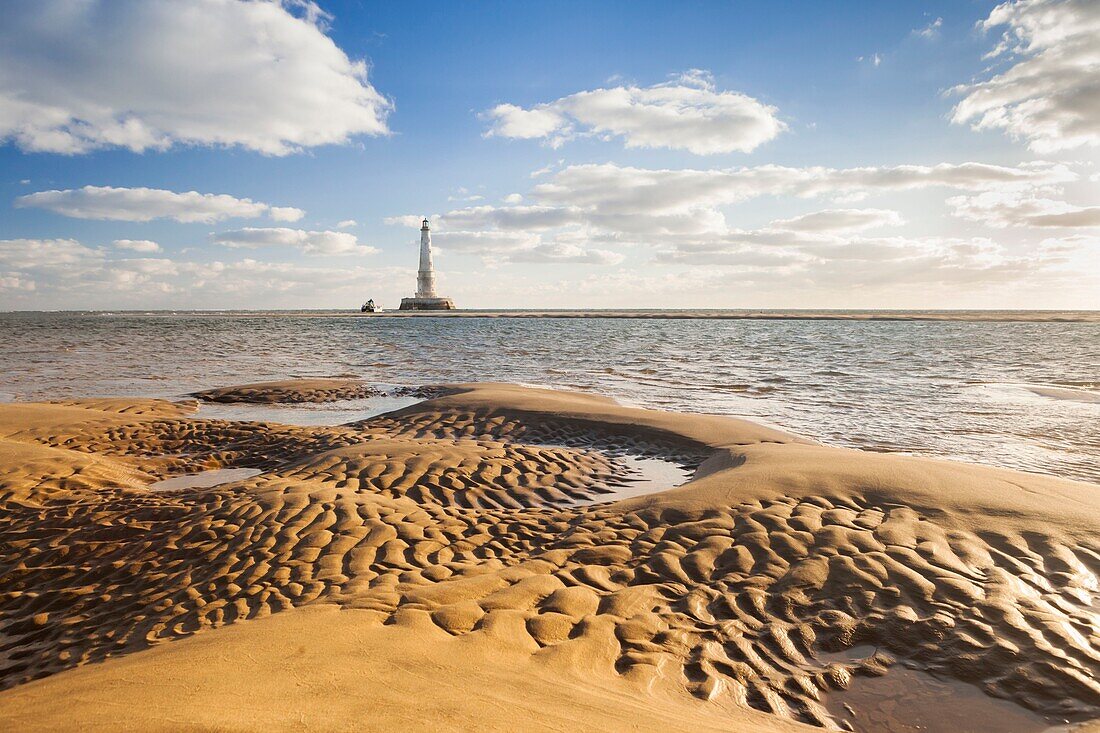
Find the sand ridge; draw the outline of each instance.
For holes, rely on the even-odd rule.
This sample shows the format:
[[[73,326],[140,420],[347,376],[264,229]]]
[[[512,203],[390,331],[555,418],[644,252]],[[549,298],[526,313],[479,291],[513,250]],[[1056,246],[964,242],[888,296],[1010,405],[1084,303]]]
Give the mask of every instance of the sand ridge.
[[[253,383],[196,392],[192,396],[205,401],[224,403],[321,403],[352,399],[368,398],[382,394],[381,390],[358,379],[346,378],[315,378]]]
[[[733,725],[838,724],[823,703],[829,691],[900,663],[971,683],[1048,715],[1084,718],[1100,715],[1100,617],[1096,610],[1100,549],[1094,530],[1100,507],[1096,486],[967,465],[833,449],[750,422],[625,408],[601,397],[490,384],[449,386],[434,400],[349,426],[314,428],[187,418],[187,404],[82,402],[71,405],[0,405],[0,570],[0,684],[0,718],[31,728],[26,711],[98,670],[141,663],[153,645],[187,669],[193,644],[166,640],[216,638],[219,627],[254,628],[252,621],[319,604],[348,609],[381,640],[389,629],[412,654],[435,658],[431,638],[461,638],[569,675],[626,686],[639,701],[665,695],[721,709]],[[696,479],[677,489],[623,502],[580,506],[623,479],[615,455],[654,455],[696,469]],[[212,489],[144,492],[142,482],[196,468],[261,467],[262,475]],[[867,659],[830,662],[825,653],[870,643],[880,651]],[[294,633],[323,633],[304,620]]]

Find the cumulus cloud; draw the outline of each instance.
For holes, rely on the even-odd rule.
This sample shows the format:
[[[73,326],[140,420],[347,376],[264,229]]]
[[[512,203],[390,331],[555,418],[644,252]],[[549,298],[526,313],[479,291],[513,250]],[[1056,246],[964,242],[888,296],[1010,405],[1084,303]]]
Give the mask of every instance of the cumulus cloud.
[[[619,264],[624,258],[623,254],[599,249],[587,249],[574,244],[555,242],[518,250],[508,256],[508,260],[512,262],[545,263],[575,263],[605,265]]]
[[[358,221],[351,219],[346,219],[348,220],[343,220],[337,223],[336,227],[339,229],[355,228],[354,227],[358,226]]]
[[[998,228],[1015,227],[1060,228],[1085,228],[1100,227],[1100,206],[1075,206],[1063,200],[1049,199],[1031,192],[988,192],[972,196],[951,197],[946,201],[954,216]]]
[[[739,92],[718,90],[708,72],[693,70],[668,82],[647,87],[633,85],[584,91],[529,108],[508,104],[500,104],[482,115],[493,123],[485,135],[521,139],[544,139],[554,148],[579,135],[621,138],[627,148],[660,148],[683,149],[698,155],[751,151],[773,139],[786,129],[786,124],[778,118],[775,108]]]
[[[578,225],[583,221],[578,212],[544,207],[521,206],[505,208],[480,206],[456,210],[435,218],[432,243],[442,251],[481,255],[488,263],[566,263],[604,265],[618,264],[624,259],[621,254],[607,250],[587,247],[586,237],[578,235]],[[419,228],[422,219],[414,215],[387,217],[386,223]]]
[[[451,251],[483,255],[495,255],[512,253],[518,250],[533,248],[539,245],[540,239],[537,234],[520,231],[503,231],[489,230],[481,231],[446,230],[433,233],[433,245],[446,253]]]
[[[169,218],[184,222],[210,222],[229,217],[253,218],[262,215],[267,209],[266,205],[227,195],[203,194],[196,192],[178,193],[160,189],[87,186],[80,189],[51,190],[20,196],[15,201],[15,206],[21,208],[42,208],[71,218],[125,221],[148,221],[159,218]]]
[[[559,171],[548,182],[536,185],[531,194],[543,205],[595,208],[625,215],[650,215],[664,213],[681,213],[768,196],[792,195],[801,197],[836,196],[943,187],[965,190],[1008,190],[1076,180],[1076,175],[1066,166],[1050,164],[1009,167],[968,162],[929,166],[907,165],[840,169],[820,167],[795,168],[771,165],[722,169],[645,169],[607,164],[590,164],[570,166]]]
[[[447,213],[444,218],[446,227],[460,229],[472,229],[495,228],[529,231],[543,231],[581,222],[584,218],[582,212],[574,207],[534,206],[517,205],[508,207],[478,206],[455,210]]]
[[[658,263],[688,265],[717,266],[730,266],[745,269],[760,269],[773,270],[777,268],[788,269],[805,262],[809,261],[809,257],[796,251],[764,251],[748,246],[740,246],[702,251],[692,251],[688,248],[682,249],[662,250],[657,253],[655,259]]]
[[[205,194],[194,191],[179,193],[161,189],[86,186],[80,189],[50,190],[19,196],[14,205],[21,208],[42,208],[71,218],[140,222],[163,218],[185,223],[210,223],[229,218],[256,218],[266,214],[276,221],[296,221],[304,216],[304,211],[290,207],[274,207],[267,204],[224,194]]]
[[[1027,254],[1011,252],[985,238],[967,239],[903,236],[870,236],[871,230],[901,227],[907,223],[898,211],[884,208],[827,207],[797,216],[776,219],[754,229],[732,226],[724,207],[764,196],[846,200],[862,196],[937,188],[966,193],[956,199],[976,199],[989,193],[1029,198],[1079,178],[1069,166],[1035,162],[1014,167],[969,163],[930,165],[906,165],[842,169],[765,166],[702,170],[651,170],[606,164],[567,166],[536,183],[517,205],[472,206],[443,213],[432,224],[441,248],[480,254],[493,262],[572,262],[610,265],[623,260],[623,248],[648,247],[655,262],[672,265],[721,266],[762,277],[785,273],[818,282],[843,280],[845,267],[856,266],[863,275],[916,283],[924,266],[928,282],[1003,281],[1031,273],[1045,273],[1060,261],[1053,249]],[[420,217],[393,217],[390,222],[418,226]]]
[[[127,250],[144,253],[155,253],[161,251],[161,247],[157,242],[149,240],[140,240],[120,239],[112,241],[113,246],[117,249]]]
[[[14,273],[0,273],[0,292],[7,291],[11,292],[20,291],[29,292],[36,290],[36,283],[32,280],[20,276]]]
[[[0,267],[12,270],[20,270],[32,272],[43,267],[63,268],[102,259],[101,253],[84,245],[74,239],[16,239],[12,240],[0,240]]]
[[[407,268],[366,267],[362,266],[318,267],[299,263],[263,261],[247,258],[236,261],[193,261],[156,257],[131,257],[116,248],[93,248],[71,239],[0,240],[0,290],[3,307],[49,308],[192,307],[199,302],[205,307],[325,307],[358,305],[363,292],[381,293],[394,282],[411,282],[413,275]]]
[[[953,110],[953,122],[969,124],[976,130],[999,129],[1018,139],[1026,140],[1033,151],[1047,153],[1081,147],[1100,145],[1100,33],[1100,4],[1092,0],[1015,0],[997,5],[981,25],[982,29],[1005,28],[1000,42],[988,56],[1011,58],[1014,63],[1006,70],[983,81],[957,86],[955,91],[963,97]]]
[[[386,134],[391,103],[369,83],[367,62],[351,59],[325,34],[325,15],[311,0],[194,0],[185,4],[168,0],[41,0],[5,3],[0,31],[0,141],[10,140],[25,151],[77,154],[100,148],[123,148],[138,152],[180,145],[237,146],[275,156],[314,146],[347,142],[352,136]]]
[[[995,284],[999,283],[1051,281],[1063,276],[1055,267],[1064,261],[1064,252],[1041,251],[1033,255],[1014,255],[987,238],[911,237],[896,236],[879,238],[854,237],[819,246],[772,252],[742,246],[697,253],[674,250],[659,253],[658,261],[667,263],[729,267],[741,270],[762,270],[773,276],[782,275],[788,284],[801,283],[822,288],[921,285]]]
[[[304,217],[305,213],[303,210],[293,207],[269,207],[268,213],[272,219],[276,221],[293,222],[297,221]]]
[[[899,226],[905,222],[897,211],[878,209],[830,209],[811,213],[790,219],[773,222],[775,228],[793,231],[822,232],[851,232],[886,226]]]
[[[376,253],[377,249],[359,244],[357,238],[353,234],[328,230],[318,231],[274,227],[272,228],[246,228],[218,233],[212,236],[212,242],[233,248],[245,248],[252,249],[270,247],[282,247],[295,248],[308,254],[327,255],[345,255],[349,254],[364,255]]]

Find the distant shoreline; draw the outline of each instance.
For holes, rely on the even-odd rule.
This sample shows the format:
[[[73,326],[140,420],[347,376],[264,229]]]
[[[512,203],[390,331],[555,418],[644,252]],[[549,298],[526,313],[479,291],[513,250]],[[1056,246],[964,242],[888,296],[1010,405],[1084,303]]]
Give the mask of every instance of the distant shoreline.
[[[438,312],[424,311],[391,311],[379,313],[363,313],[339,314],[354,317],[421,317],[468,318],[555,318],[574,319],[597,318],[671,320],[830,320],[869,321],[940,321],[1015,322],[1100,322],[1100,311],[865,311],[785,310],[781,311],[725,310],[721,311],[703,310],[666,311],[654,310],[637,311],[629,310],[591,310],[459,311]]]
[[[1024,322],[1028,323],[1057,322],[1100,323],[1100,310],[1035,310],[1027,311],[981,310],[837,310],[815,309],[694,309],[672,310],[642,309],[549,309],[507,310],[412,311],[386,311],[379,313],[361,313],[357,311],[314,310],[258,311],[232,310],[209,310],[195,311],[173,310],[137,311],[114,310],[102,311],[10,311],[1,315],[32,315],[119,316],[170,317],[176,316],[233,317],[362,318],[519,318],[685,320],[808,320],[996,322]]]

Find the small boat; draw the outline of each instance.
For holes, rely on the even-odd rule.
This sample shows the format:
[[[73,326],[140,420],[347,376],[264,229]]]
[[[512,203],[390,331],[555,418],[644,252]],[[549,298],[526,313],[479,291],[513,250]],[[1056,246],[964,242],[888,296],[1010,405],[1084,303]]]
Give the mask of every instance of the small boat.
[[[382,312],[383,308],[379,305],[376,305],[373,299],[368,299],[368,301],[361,306],[361,313],[373,313]]]

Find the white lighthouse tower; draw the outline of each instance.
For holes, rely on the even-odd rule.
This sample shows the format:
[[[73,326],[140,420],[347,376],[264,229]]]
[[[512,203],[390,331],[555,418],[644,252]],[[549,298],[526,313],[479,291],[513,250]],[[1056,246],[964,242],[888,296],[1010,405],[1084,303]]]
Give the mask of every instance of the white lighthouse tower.
[[[438,296],[435,289],[435,279],[434,266],[432,254],[430,228],[428,219],[424,217],[421,229],[419,264],[417,278],[417,287],[414,297],[402,299],[399,310],[448,310],[455,309],[455,305],[450,298]]]
[[[430,229],[428,220],[426,217],[422,223],[421,232],[419,265],[415,298],[436,298],[434,267],[432,255]]]

